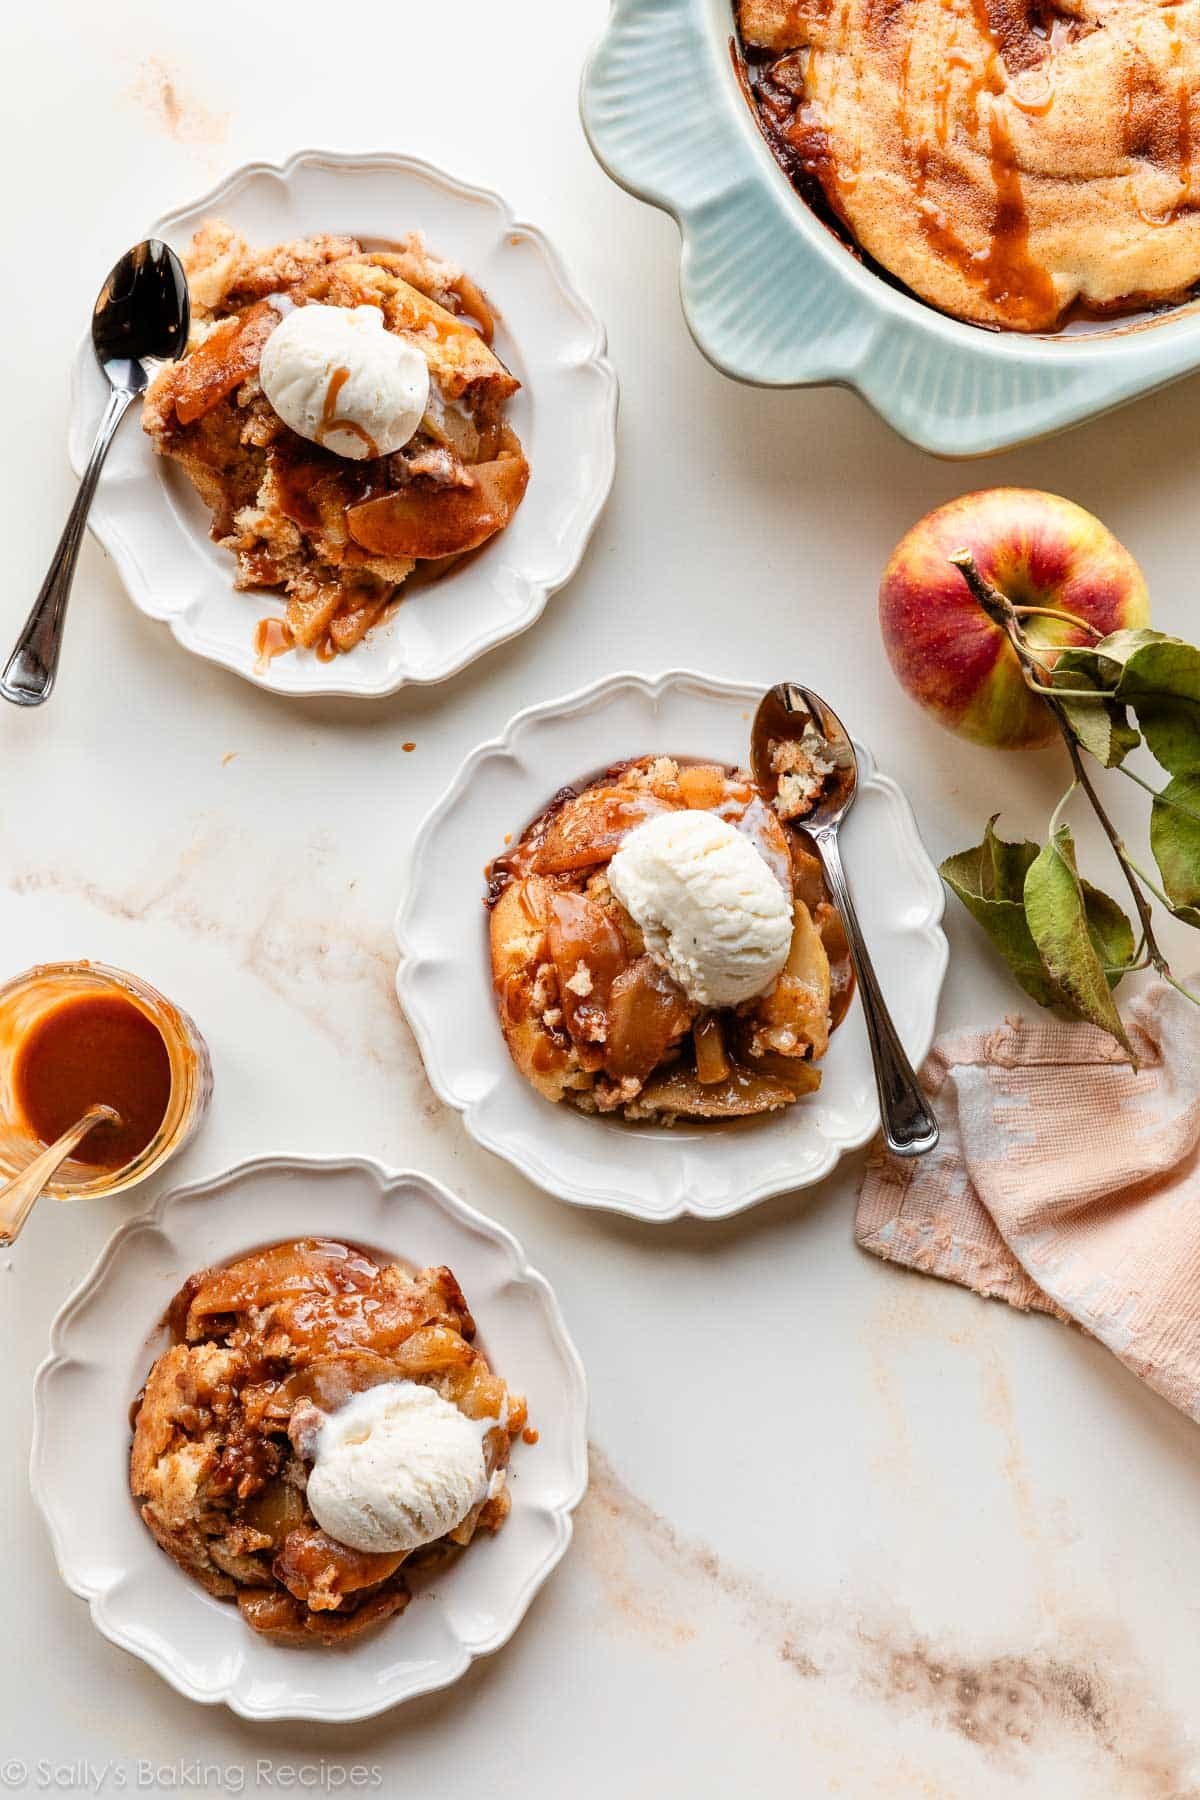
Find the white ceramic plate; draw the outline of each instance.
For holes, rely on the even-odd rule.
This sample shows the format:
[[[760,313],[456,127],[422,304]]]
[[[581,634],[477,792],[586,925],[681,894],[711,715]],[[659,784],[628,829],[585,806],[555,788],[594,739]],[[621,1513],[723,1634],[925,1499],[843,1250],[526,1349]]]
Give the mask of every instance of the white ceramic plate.
[[[570,1542],[572,1513],[587,1483],[584,1374],[548,1284],[527,1264],[516,1240],[423,1175],[388,1172],[368,1160],[306,1160],[275,1157],[244,1164],[215,1179],[175,1191],[115,1234],[97,1265],[54,1320],[50,1355],[36,1376],[31,1484],[50,1531],[58,1567],[69,1588],[88,1600],[96,1628],[195,1701],[226,1703],[246,1718],[361,1719],[456,1680],[474,1659],[506,1642]],[[496,1537],[480,1537],[455,1564],[418,1585],[405,1613],[343,1649],[287,1648],[255,1636],[231,1604],[211,1598],[158,1549],[137,1514],[128,1489],[128,1409],[167,1336],[155,1323],[188,1273],[272,1241],[316,1233],[350,1238],[417,1266],[447,1263],[462,1283],[490,1360],[515,1391],[526,1393],[539,1442],[514,1447],[511,1471],[512,1512]]]
[[[776,1116],[722,1125],[634,1126],[545,1102],[513,1066],[496,1019],[488,959],[482,871],[510,831],[515,838],[561,786],[592,777],[617,760],[657,752],[745,765],[748,759],[750,722],[762,688],[674,671],[655,679],[625,673],[515,717],[502,739],[482,745],[470,756],[414,841],[407,891],[397,916],[398,995],[418,1040],[430,1080],[441,1099],[461,1111],[471,1135],[557,1197],[650,1220],[728,1216],[770,1195],[811,1185],[831,1171],[844,1151],[866,1143],[878,1128],[878,1110],[865,1031],[857,999],[833,1039],[818,1092]],[[919,1063],[929,1049],[948,950],[940,925],[944,894],[904,797],[859,742],[860,793],[843,835],[846,865],[881,982],[909,1056]]]
[[[208,539],[209,514],[179,469],[153,453],[136,417],[125,423],[110,454],[89,521],[140,611],[167,623],[182,646],[273,691],[296,695],[381,696],[410,684],[442,680],[537,621],[549,597],[574,574],[611,485],[615,463],[616,377],[606,357],[603,329],[569,282],[557,254],[537,228],[517,221],[498,195],[465,184],[414,158],[383,154],[352,156],[305,150],[282,165],[248,164],[206,196],[159,221],[151,231],[180,251],[203,219],[221,215],[257,244],[317,231],[345,231],[382,244],[420,228],[433,249],[458,262],[479,282],[499,311],[496,351],[523,384],[508,410],[531,463],[531,478],[525,499],[509,527],[454,574],[415,592],[353,652],[324,664],[308,651],[281,656],[260,667],[252,645],[257,619],[283,610],[278,597],[234,592],[232,557]],[[105,401],[105,385],[86,339],[76,355],[69,443],[72,466],[81,472]]]

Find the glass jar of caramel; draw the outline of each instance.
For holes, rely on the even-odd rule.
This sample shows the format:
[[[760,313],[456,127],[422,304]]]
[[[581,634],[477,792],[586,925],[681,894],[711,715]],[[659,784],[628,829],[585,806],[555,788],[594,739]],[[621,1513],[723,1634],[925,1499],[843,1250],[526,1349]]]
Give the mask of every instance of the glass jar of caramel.
[[[58,1199],[79,1199],[121,1193],[154,1172],[190,1139],[208,1107],[213,1082],[206,1042],[190,1017],[147,983],[126,972],[97,962],[38,965],[0,986],[0,1181],[10,1180],[97,1102],[120,1113],[120,1124],[95,1126],[58,1170],[45,1191]]]

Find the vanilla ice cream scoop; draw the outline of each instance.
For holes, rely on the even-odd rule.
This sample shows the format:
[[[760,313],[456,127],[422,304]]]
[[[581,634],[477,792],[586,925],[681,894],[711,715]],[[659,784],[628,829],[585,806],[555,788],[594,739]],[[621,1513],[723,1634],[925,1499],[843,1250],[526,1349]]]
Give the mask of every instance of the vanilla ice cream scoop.
[[[451,1532],[487,1494],[489,1483],[484,1440],[498,1420],[471,1420],[431,1388],[405,1379],[379,1384],[356,1394],[324,1420],[314,1440],[315,1459],[307,1483],[307,1502],[320,1527],[340,1542],[363,1552],[410,1552]]]
[[[415,345],[385,329],[381,309],[370,305],[349,308],[312,303],[290,310],[268,337],[261,356],[259,378],[266,397],[283,421],[300,435],[346,458],[361,459],[380,457],[400,448],[415,434],[429,401],[429,369],[425,357]]]
[[[660,961],[692,1001],[703,1006],[733,1006],[761,994],[775,980],[788,958],[792,932],[792,903],[775,875],[748,837],[717,815],[701,810],[680,810],[657,814],[630,831],[609,865],[608,878],[613,893],[641,928],[648,951]]]

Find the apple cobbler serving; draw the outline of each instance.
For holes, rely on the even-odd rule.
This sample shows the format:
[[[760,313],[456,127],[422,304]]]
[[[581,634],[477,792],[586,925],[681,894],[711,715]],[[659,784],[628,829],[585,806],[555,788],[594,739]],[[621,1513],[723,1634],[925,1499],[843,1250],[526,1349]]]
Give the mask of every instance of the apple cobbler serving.
[[[328,658],[357,646],[420,566],[438,575],[507,526],[521,502],[529,476],[527,460],[504,411],[519,384],[493,351],[493,309],[468,274],[430,252],[418,233],[385,251],[369,251],[351,237],[322,234],[256,250],[227,225],[213,220],[198,231],[184,260],[192,299],[192,341],[186,358],[161,370],[146,395],[142,420],[156,451],[180,464],[212,513],[211,536],[235,557],[237,589],[282,591],[286,616],[273,635],[260,626],[259,648],[268,654],[300,645]]]
[[[820,1084],[819,1062],[853,992],[847,944],[816,857],[743,769],[649,756],[617,765],[580,790],[564,789],[510,849],[490,864],[488,893],[491,967],[501,1026],[516,1067],[541,1095],[589,1113],[617,1114],[633,1122],[730,1119],[785,1109]],[[825,776],[814,767],[807,781],[814,799]]]
[[[475,1325],[454,1275],[444,1266],[413,1274],[338,1240],[306,1239],[274,1245],[225,1267],[203,1270],[186,1281],[166,1316],[174,1341],[155,1361],[134,1410],[129,1483],[142,1517],[159,1545],[212,1595],[233,1601],[254,1631],[285,1643],[339,1643],[403,1610],[409,1599],[406,1570],[439,1563],[503,1523],[511,1506],[505,1479],[511,1444],[527,1423],[524,1400],[511,1394],[474,1343]]]

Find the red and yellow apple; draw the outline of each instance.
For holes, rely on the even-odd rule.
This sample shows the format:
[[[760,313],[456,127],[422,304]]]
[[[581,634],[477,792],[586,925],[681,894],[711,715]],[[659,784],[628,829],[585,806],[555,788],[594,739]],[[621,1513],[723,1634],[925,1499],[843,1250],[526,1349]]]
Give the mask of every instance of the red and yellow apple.
[[[880,586],[880,621],[886,650],[897,677],[913,698],[946,726],[980,743],[1013,748],[1042,746],[1056,735],[1054,720],[1044,701],[1028,689],[1008,635],[979,606],[950,556],[969,550],[983,578],[1017,606],[1045,607],[1074,614],[1105,634],[1150,623],[1149,597],[1138,563],[1098,519],[1068,499],[1035,489],[997,488],[968,494],[932,511],[909,530],[891,555]],[[1021,620],[1029,642],[1040,652],[1095,641],[1085,629],[1058,619],[1028,615]]]

